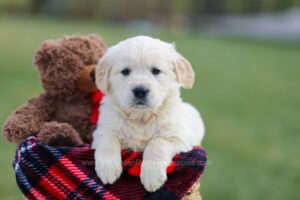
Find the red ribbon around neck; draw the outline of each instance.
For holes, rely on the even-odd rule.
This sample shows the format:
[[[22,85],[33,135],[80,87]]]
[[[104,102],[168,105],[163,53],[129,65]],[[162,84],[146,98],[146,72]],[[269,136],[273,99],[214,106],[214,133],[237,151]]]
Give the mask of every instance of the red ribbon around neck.
[[[90,100],[92,104],[92,109],[90,115],[90,123],[94,125],[96,125],[98,121],[100,113],[99,112],[99,107],[103,98],[105,95],[104,93],[98,90],[94,92],[93,92],[90,97]]]

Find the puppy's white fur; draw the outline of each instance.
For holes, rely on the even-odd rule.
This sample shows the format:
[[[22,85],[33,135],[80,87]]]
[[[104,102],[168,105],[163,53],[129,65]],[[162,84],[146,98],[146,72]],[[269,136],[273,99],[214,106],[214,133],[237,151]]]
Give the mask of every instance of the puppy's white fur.
[[[167,178],[166,169],[175,154],[191,150],[195,145],[199,145],[204,135],[204,126],[201,118],[197,110],[189,104],[182,102],[180,95],[180,86],[187,88],[191,88],[194,81],[194,73],[190,64],[185,58],[176,51],[174,45],[146,36],[137,36],[123,41],[108,49],[107,53],[100,59],[96,71],[96,82],[98,87],[106,93],[100,108],[101,116],[98,123],[98,126],[93,135],[93,140],[92,147],[96,149],[95,153],[96,171],[103,183],[113,183],[120,175],[122,171],[121,150],[129,148],[135,151],[143,151],[143,160],[141,172],[141,181],[147,191],[154,191],[161,187]],[[134,96],[132,90],[139,85],[149,89],[146,105],[136,105],[134,102]],[[126,68],[130,69],[130,74],[126,76],[120,72]],[[155,76],[152,71],[154,67],[162,72]]]

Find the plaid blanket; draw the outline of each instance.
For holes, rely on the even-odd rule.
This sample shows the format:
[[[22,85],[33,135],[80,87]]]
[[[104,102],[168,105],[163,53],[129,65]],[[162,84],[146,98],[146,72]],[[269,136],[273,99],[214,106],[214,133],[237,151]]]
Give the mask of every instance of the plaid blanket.
[[[121,177],[117,182],[112,185],[104,185],[97,176],[94,169],[95,165],[94,160],[94,150],[86,146],[78,148],[64,147],[52,147],[41,144],[35,136],[31,136],[19,145],[16,152],[16,156],[13,165],[15,170],[17,183],[19,187],[27,199],[108,199],[118,200],[159,199],[181,199],[191,187],[199,178],[204,170],[207,158],[204,150],[200,147],[195,147],[192,151],[175,156],[172,163],[168,169],[168,179],[164,186],[156,192],[152,193],[147,192],[143,187],[138,176],[140,168],[139,164],[142,159],[142,153],[126,151],[122,152],[123,165],[124,169]]]

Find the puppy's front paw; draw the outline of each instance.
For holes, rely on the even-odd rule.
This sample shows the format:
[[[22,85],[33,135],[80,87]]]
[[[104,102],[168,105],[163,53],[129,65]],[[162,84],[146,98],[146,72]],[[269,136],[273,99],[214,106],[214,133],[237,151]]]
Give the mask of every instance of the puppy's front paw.
[[[167,179],[166,169],[164,167],[156,165],[157,164],[151,164],[143,163],[142,165],[140,179],[141,177],[141,181],[144,186],[145,189],[150,192],[153,192],[160,188],[165,182]]]
[[[95,169],[98,176],[101,180],[103,184],[113,184],[120,176],[122,172],[122,170],[121,159],[106,158],[102,157],[97,159],[96,160],[96,164]]]

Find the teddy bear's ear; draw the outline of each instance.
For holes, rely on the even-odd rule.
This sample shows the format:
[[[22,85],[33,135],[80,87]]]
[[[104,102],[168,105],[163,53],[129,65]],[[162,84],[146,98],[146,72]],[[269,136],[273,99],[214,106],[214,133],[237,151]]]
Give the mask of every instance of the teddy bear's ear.
[[[49,64],[49,62],[53,61],[54,54],[59,51],[61,50],[61,46],[57,41],[53,40],[46,40],[41,46],[39,49],[37,49],[34,61],[34,64],[41,70],[45,70],[45,69]]]
[[[106,46],[104,39],[98,35],[94,33],[93,34],[89,34],[87,37],[94,42],[98,43],[102,45],[103,45],[104,49]]]
[[[98,62],[97,67],[96,65],[95,76],[95,81],[98,88],[102,91],[106,93],[109,89],[109,78],[111,69],[111,65],[108,59],[107,55],[104,55]]]
[[[182,87],[186,89],[189,89],[193,87],[195,78],[195,74],[193,70],[192,66],[189,61],[185,58],[182,56],[180,54],[173,64],[173,71],[175,75],[177,80]]]

